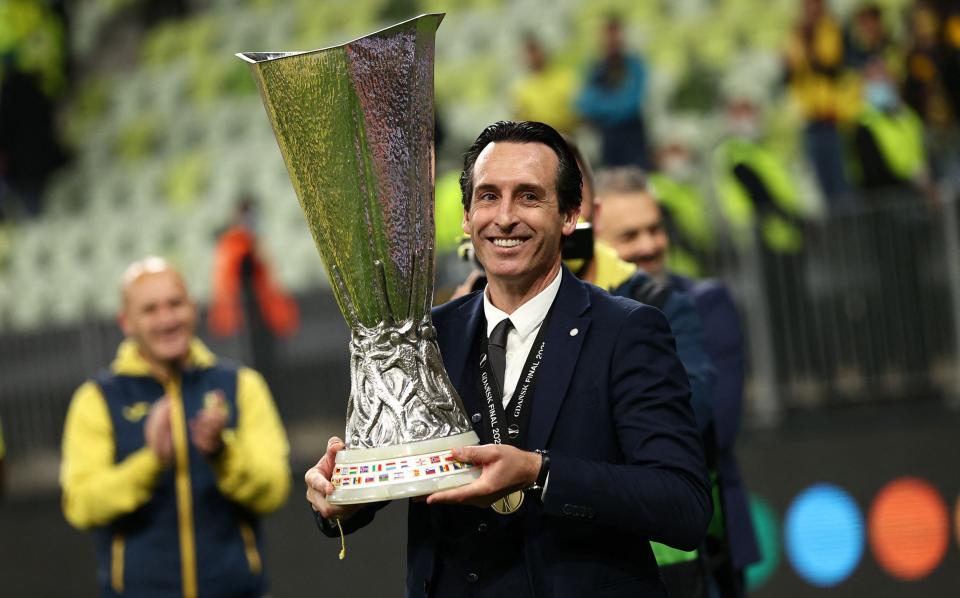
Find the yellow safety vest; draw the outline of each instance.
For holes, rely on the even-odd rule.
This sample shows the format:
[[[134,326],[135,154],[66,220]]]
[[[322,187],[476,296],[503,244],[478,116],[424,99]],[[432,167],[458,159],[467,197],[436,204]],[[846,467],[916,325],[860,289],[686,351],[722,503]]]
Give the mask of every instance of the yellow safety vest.
[[[862,113],[858,123],[871,133],[883,158],[893,174],[904,180],[912,179],[922,171],[926,160],[923,136],[923,125],[918,116],[908,107],[902,106],[893,113],[884,112],[870,107]]]
[[[791,254],[799,252],[803,245],[803,232],[786,216],[801,216],[801,207],[792,178],[783,162],[772,152],[753,142],[734,137],[721,144],[715,152],[715,173],[717,190],[722,210],[739,242],[748,243],[756,215],[756,207],[747,192],[734,175],[734,168],[742,164],[755,172],[769,191],[777,208],[761,215],[761,237],[768,248],[780,253]]]

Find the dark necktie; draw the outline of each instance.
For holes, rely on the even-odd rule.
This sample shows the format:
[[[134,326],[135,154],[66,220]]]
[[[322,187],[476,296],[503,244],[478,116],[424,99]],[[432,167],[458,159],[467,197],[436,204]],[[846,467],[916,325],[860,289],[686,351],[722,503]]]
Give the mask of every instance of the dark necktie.
[[[505,351],[507,342],[507,337],[509,332],[512,327],[512,322],[507,318],[498,323],[491,333],[488,342],[488,356],[494,376],[498,384],[501,395],[504,391],[504,382],[506,359]]]

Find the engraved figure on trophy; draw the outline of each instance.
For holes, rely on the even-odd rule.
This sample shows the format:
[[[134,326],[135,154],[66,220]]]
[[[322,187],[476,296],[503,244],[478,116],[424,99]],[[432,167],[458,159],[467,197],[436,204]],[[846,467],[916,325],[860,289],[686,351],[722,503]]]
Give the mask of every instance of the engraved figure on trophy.
[[[424,440],[434,435],[443,437],[458,433],[470,426],[462,410],[457,408],[458,398],[444,377],[442,360],[436,344],[436,332],[428,316],[419,322],[412,320],[392,322],[389,315],[375,327],[369,328],[359,323],[353,306],[347,303],[348,319],[353,322],[351,345],[351,392],[347,413],[347,432],[348,446],[366,448]],[[382,278],[374,278],[375,292],[384,314],[391,314]],[[335,267],[331,274],[339,286],[341,279]],[[378,261],[375,265],[378,272],[382,272],[382,265]]]

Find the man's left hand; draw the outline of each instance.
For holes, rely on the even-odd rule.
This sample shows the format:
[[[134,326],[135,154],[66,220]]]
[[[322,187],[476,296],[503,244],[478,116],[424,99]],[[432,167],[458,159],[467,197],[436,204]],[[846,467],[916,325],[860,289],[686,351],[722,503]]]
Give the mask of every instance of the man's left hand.
[[[536,453],[524,451],[509,445],[492,444],[454,449],[452,453],[456,460],[483,467],[479,478],[467,485],[453,489],[434,493],[427,498],[427,504],[447,503],[467,504],[484,508],[511,492],[531,486],[535,483],[541,464],[542,456]]]
[[[200,411],[194,419],[189,422],[191,442],[198,451],[207,456],[217,455],[223,446],[222,433],[228,418],[226,404],[222,396],[216,394],[214,399]]]

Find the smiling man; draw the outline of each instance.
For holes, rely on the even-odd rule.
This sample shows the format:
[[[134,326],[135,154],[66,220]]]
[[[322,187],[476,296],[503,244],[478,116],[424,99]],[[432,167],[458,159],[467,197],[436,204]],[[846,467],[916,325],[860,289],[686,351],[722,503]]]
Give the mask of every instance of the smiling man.
[[[658,280],[664,281],[666,276],[666,260],[669,247],[669,239],[659,206],[646,189],[636,190],[631,177],[638,178],[643,177],[638,169],[618,169],[610,171],[601,172],[600,177],[603,186],[598,194],[602,207],[596,220],[596,230],[598,237],[615,249],[622,260],[631,262]],[[631,184],[620,181],[630,178]]]
[[[669,326],[659,311],[628,299],[618,298],[578,280],[561,264],[561,239],[573,232],[580,208],[581,174],[565,140],[549,126],[534,122],[497,122],[484,130],[466,154],[461,180],[464,208],[463,226],[489,279],[486,288],[434,309],[433,316],[446,368],[484,444],[459,450],[456,457],[482,466],[482,476],[471,484],[410,502],[408,524],[407,596],[476,596],[581,597],[586,595],[666,597],[648,539],[691,550],[702,540],[711,514],[709,487],[684,369],[677,357]],[[306,473],[307,495],[323,532],[334,537],[339,531],[330,518],[338,518],[347,534],[370,522],[379,506],[337,507],[324,499],[334,489],[328,480],[342,441],[332,438],[327,453]]]
[[[97,574],[102,596],[133,595],[162,597],[212,595],[259,597],[266,592],[258,516],[280,507],[289,492],[288,446],[284,430],[266,384],[257,372],[220,361],[194,336],[196,309],[180,274],[161,258],[149,257],[130,265],[124,277],[119,322],[126,337],[109,369],[82,385],[74,395],[65,421],[61,475],[64,515],[75,528],[94,530],[97,536]]]

